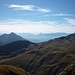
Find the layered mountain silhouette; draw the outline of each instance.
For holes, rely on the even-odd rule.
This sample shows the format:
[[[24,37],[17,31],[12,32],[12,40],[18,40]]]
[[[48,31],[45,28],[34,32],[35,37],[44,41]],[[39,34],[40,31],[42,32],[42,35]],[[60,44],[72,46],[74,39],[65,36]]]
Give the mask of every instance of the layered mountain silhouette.
[[[2,46],[9,43],[21,40],[25,40],[25,39],[18,35],[12,32],[13,33],[7,34],[0,35],[0,46]]]
[[[37,43],[38,43],[50,40],[51,39],[57,38],[63,36],[67,36],[69,34],[67,33],[47,33],[49,34],[43,33],[37,34],[25,33],[19,33],[20,37],[21,35],[22,37],[27,39],[32,42]]]
[[[32,43],[29,45],[20,49],[15,49],[15,52],[13,48],[11,52],[11,50],[12,46],[10,49],[10,54],[7,49],[7,52],[9,57],[6,57],[6,54],[4,57],[3,53],[0,57],[1,61],[0,59],[0,64],[2,65],[6,64],[4,65],[12,65],[17,66],[21,68],[22,68],[28,72],[32,75],[75,75],[75,33],[64,37],[62,37],[51,40],[41,43],[35,44]],[[5,50],[6,48],[3,47],[2,49],[3,49],[5,53]],[[18,42],[17,45],[16,47],[18,47]],[[7,48],[7,45],[6,46]]]

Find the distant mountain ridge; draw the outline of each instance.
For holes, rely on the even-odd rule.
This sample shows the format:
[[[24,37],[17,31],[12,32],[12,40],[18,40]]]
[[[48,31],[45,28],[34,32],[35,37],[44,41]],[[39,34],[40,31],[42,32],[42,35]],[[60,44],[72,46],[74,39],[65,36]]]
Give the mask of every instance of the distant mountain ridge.
[[[0,46],[13,42],[21,40],[27,40],[18,35],[12,32],[13,33],[7,34],[0,35]]]
[[[37,34],[25,33],[19,33],[20,37],[21,35],[22,37],[27,39],[32,42],[37,43],[44,42],[55,38],[59,38],[60,37],[70,35],[67,33],[49,33],[45,34],[47,33],[42,34],[44,33]]]

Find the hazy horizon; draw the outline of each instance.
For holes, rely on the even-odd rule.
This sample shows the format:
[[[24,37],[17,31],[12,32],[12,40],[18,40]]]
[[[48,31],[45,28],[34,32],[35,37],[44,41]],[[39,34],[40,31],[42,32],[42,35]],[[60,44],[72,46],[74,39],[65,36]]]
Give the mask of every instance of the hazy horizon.
[[[71,33],[65,33],[61,32],[49,33],[24,33],[26,32],[21,33],[11,32],[3,32],[5,33],[0,33],[1,35],[5,34],[9,34],[14,33],[19,35],[22,34],[28,34],[35,35],[46,34],[74,34],[75,32]]]

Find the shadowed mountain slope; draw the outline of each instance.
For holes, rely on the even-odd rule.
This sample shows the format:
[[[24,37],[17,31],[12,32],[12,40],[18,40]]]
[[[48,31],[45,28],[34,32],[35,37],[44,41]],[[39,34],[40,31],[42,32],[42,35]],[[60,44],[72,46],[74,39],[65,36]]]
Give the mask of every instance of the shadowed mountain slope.
[[[20,49],[22,50],[17,50],[17,51],[13,53],[14,54],[12,55],[17,54],[16,56],[15,56],[11,58],[4,59],[0,61],[0,64],[7,64],[11,65],[18,66],[24,69],[32,75],[69,75],[68,73],[70,73],[70,75],[74,75],[75,75],[75,70],[74,72],[75,68],[75,34],[70,34],[72,35],[69,35],[65,37],[63,37],[57,38],[53,40],[49,40],[49,41],[37,44],[35,44],[31,45],[26,48]],[[19,53],[19,52],[23,51],[23,53]],[[18,55],[17,52],[18,53],[20,54]]]
[[[0,55],[6,55],[18,50],[22,49],[23,48],[27,48],[30,44],[34,44],[32,42],[26,41],[16,41],[11,43],[10,43],[0,47]]]

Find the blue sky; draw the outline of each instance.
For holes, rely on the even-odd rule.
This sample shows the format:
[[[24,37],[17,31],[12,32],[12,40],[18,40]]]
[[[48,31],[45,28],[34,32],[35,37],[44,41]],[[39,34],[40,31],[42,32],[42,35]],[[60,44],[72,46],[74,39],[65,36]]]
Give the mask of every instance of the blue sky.
[[[75,0],[1,0],[0,3],[0,33],[8,33],[12,32],[21,33],[54,33],[58,32],[73,33],[75,32]]]

